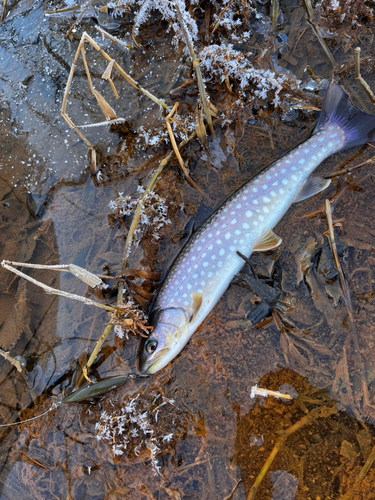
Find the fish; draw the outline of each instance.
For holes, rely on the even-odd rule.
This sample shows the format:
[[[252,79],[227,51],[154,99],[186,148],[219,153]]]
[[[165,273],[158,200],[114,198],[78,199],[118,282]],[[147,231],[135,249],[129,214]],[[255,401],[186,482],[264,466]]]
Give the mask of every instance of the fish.
[[[351,105],[347,94],[339,85],[332,83],[326,93],[318,122],[311,137],[275,162],[233,194],[203,225],[189,240],[170,269],[161,287],[150,315],[150,323],[153,329],[149,337],[141,340],[138,351],[137,367],[140,374],[151,375],[162,369],[179,354],[194,333],[214,307],[226,290],[233,278],[243,268],[244,262],[237,252],[249,257],[254,252],[267,251],[278,247],[282,241],[272,230],[293,204],[318,194],[329,186],[331,180],[314,176],[313,172],[323,160],[340,151],[372,141],[375,137],[375,116],[367,114]]]

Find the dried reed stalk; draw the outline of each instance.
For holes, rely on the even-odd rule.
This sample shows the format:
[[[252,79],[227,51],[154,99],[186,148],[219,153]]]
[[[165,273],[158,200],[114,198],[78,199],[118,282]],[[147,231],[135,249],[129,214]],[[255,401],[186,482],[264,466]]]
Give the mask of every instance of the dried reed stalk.
[[[176,9],[177,17],[185,39],[185,42],[188,47],[197,79],[199,91],[203,108],[206,119],[210,132],[210,134],[214,136],[214,129],[211,115],[209,109],[208,100],[206,94],[201,71],[199,64],[199,60],[197,58],[189,36],[188,31],[180,10],[177,3],[175,7]]]

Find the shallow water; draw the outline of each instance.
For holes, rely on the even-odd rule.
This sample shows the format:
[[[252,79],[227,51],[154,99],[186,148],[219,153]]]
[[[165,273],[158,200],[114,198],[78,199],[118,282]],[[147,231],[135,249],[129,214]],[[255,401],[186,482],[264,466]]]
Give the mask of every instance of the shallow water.
[[[300,424],[286,439],[257,493],[256,499],[339,499],[354,485],[351,498],[368,499],[374,494],[375,476],[372,467],[360,482],[354,483],[375,445],[374,354],[374,231],[372,203],[375,189],[369,167],[364,167],[349,178],[337,181],[324,193],[293,206],[274,230],[284,240],[281,250],[251,257],[256,273],[274,278],[273,283],[294,298],[285,317],[296,325],[282,334],[270,317],[254,329],[244,317],[258,299],[241,285],[232,285],[177,359],[161,373],[147,380],[133,380],[96,402],[59,406],[42,418],[14,427],[0,428],[0,500],[33,498],[112,499],[174,498],[225,499],[241,479],[232,499],[245,499],[282,432]],[[100,152],[98,166],[105,182],[90,177],[87,147],[67,127],[60,115],[61,98],[81,32],[86,30],[146,88],[170,104],[169,90],[191,78],[182,49],[171,49],[167,26],[155,15],[139,34],[145,49],[127,52],[98,37],[90,20],[85,18],[70,43],[63,37],[72,20],[68,17],[44,17],[43,12],[60,6],[22,1],[13,5],[0,30],[0,90],[1,128],[0,213],[1,217],[0,258],[43,264],[73,263],[100,275],[105,264],[113,275],[121,268],[126,226],[113,224],[108,204],[121,193],[135,195],[139,184],[145,186],[152,171],[167,151],[163,145],[142,152],[136,147],[140,127],[158,131],[164,119],[160,110],[116,77],[115,84],[121,97],[118,104],[98,78],[96,84],[126,123],[122,127],[82,129]],[[40,415],[72,389],[71,379],[83,354],[90,352],[106,326],[107,313],[74,301],[49,295],[1,268],[0,346],[26,362],[22,374],[0,357],[0,423],[10,423]],[[157,183],[157,191],[170,206],[168,214],[173,223],[160,230],[160,241],[149,235],[130,253],[130,267],[166,272],[190,232],[194,216],[199,223],[241,185],[281,155],[309,137],[317,116],[295,112],[283,120],[282,113],[249,107],[235,112],[232,125],[217,131],[218,143],[211,149],[227,158],[218,170],[212,167],[196,141],[183,151],[195,180],[206,194],[202,211],[202,196],[184,181],[175,162],[171,162]],[[288,36],[287,48],[275,43],[271,61],[307,81],[306,61],[319,77],[330,79],[333,71],[306,21],[302,4],[291,1],[283,10],[279,33]],[[334,207],[334,218],[344,226],[336,235],[351,293],[359,351],[356,356],[346,307],[338,280],[327,278],[333,269],[331,256],[324,245],[325,218],[303,216],[324,209],[324,200],[344,188]],[[361,41],[364,60],[373,48],[371,27],[349,43],[335,38],[330,45],[340,66],[336,73],[346,88],[367,111],[372,111],[366,94],[353,77],[353,48]],[[103,378],[134,371],[138,340],[131,335],[125,343],[111,335],[92,369],[92,377]],[[77,124],[103,120],[91,96],[80,64],[73,84],[67,112]],[[29,274],[53,287],[85,296],[88,287],[67,274],[31,270]],[[356,165],[372,156],[369,146],[356,156],[357,150],[336,154],[317,169],[322,174],[343,168],[351,158]],[[253,385],[275,390],[293,388],[301,397],[288,404],[269,398],[249,399]],[[124,420],[124,430],[107,442],[102,412],[114,417],[110,427],[117,430],[121,409],[133,404],[134,421]],[[235,110],[235,95],[229,95],[221,84],[207,86],[216,106],[225,111]],[[194,85],[178,97],[188,109],[194,109],[197,93]],[[258,34],[243,49],[259,57],[265,40]],[[89,49],[92,74],[101,75],[106,65]],[[144,420],[160,450],[154,453],[147,445]],[[131,44],[131,16],[119,33]],[[370,61],[362,73],[373,89]]]

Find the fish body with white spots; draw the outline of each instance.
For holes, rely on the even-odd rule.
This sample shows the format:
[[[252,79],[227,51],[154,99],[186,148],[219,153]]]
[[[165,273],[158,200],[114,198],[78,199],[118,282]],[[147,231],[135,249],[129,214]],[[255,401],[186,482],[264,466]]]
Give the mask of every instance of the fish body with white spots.
[[[346,93],[338,85],[332,85],[327,92],[319,122],[312,137],[281,158],[241,188],[214,213],[184,247],[168,274],[160,290],[152,312],[153,331],[148,339],[142,340],[139,351],[138,368],[141,373],[151,374],[160,370],[180,352],[194,332],[211,311],[225,291],[236,273],[240,271],[244,263],[237,251],[248,257],[255,251],[264,251],[277,247],[282,241],[271,231],[293,203],[317,194],[329,185],[329,180],[313,177],[312,173],[323,160],[341,150],[373,140],[375,133],[375,116],[368,115],[350,106]]]

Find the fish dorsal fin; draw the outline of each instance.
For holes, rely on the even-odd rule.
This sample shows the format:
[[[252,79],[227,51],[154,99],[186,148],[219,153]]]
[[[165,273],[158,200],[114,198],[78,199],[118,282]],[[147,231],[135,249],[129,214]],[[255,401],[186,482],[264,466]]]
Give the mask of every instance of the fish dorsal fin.
[[[273,231],[266,229],[259,240],[256,242],[253,248],[253,251],[258,251],[258,252],[271,250],[277,247],[281,244],[282,240],[281,238],[276,235]]]
[[[202,304],[202,298],[203,300],[202,294],[195,292],[193,292],[192,295],[192,300],[193,298],[192,305],[192,313],[189,320],[190,323],[194,320]]]
[[[301,201],[313,196],[321,192],[327,188],[331,182],[330,179],[325,179],[320,177],[316,177],[310,176],[305,182],[300,190],[294,198],[293,203]]]

